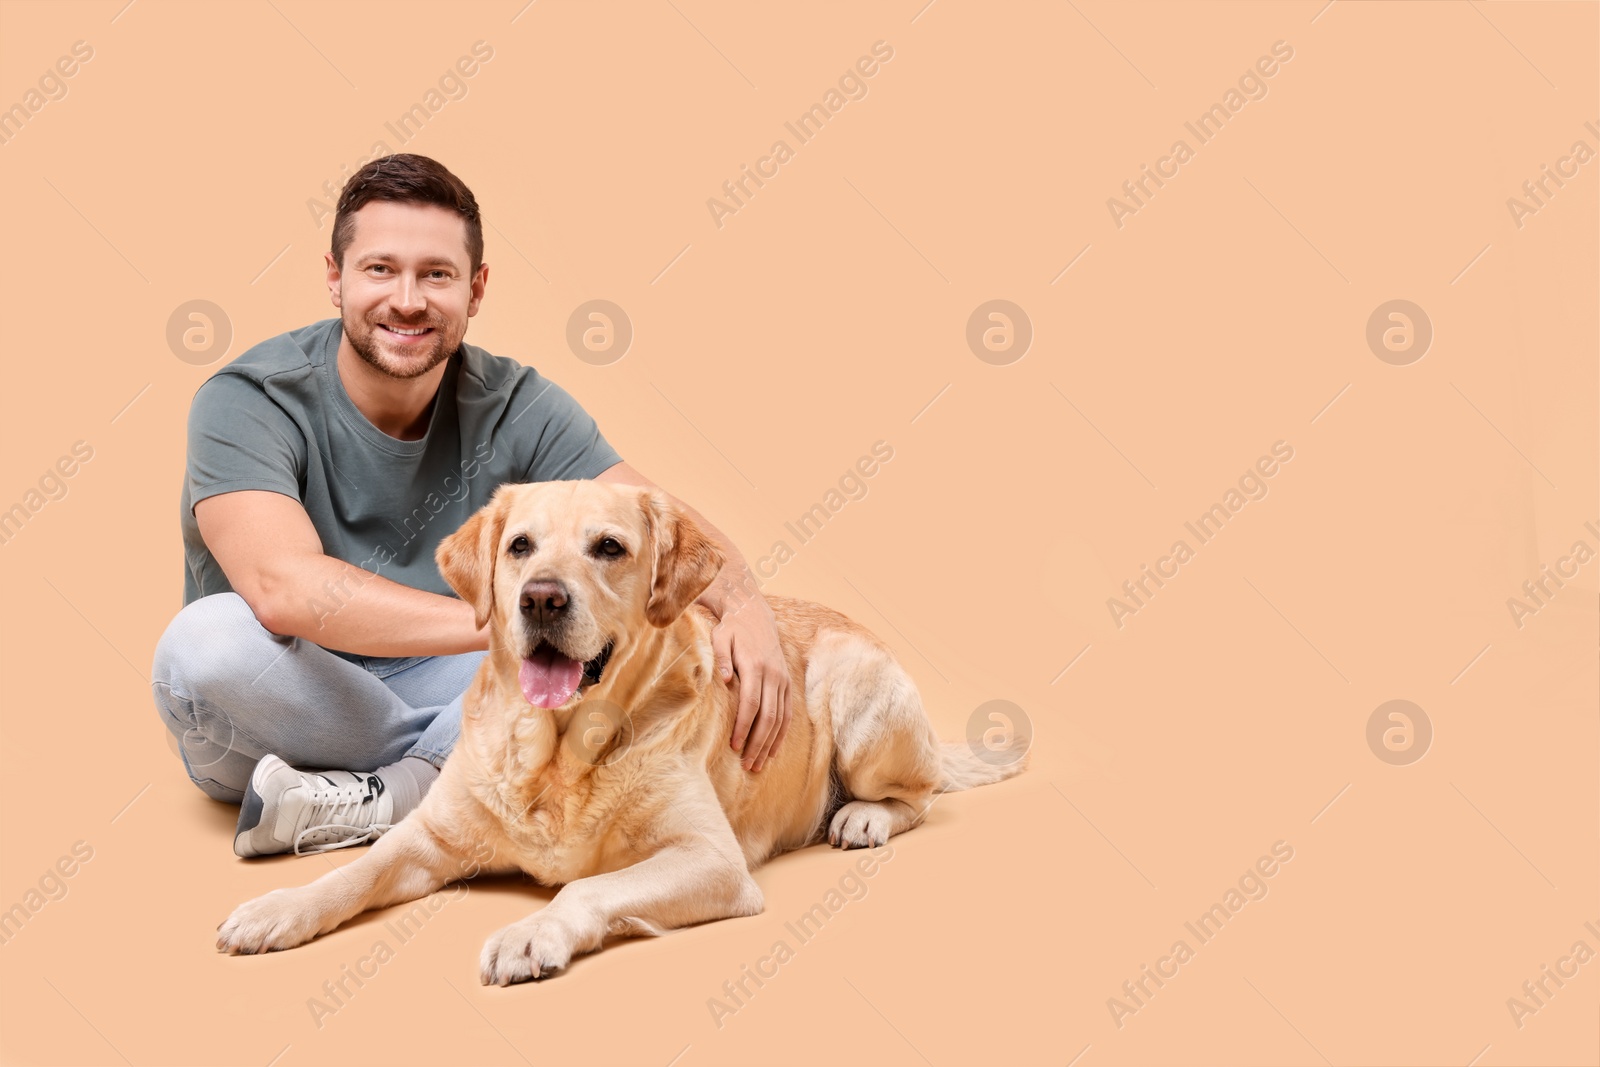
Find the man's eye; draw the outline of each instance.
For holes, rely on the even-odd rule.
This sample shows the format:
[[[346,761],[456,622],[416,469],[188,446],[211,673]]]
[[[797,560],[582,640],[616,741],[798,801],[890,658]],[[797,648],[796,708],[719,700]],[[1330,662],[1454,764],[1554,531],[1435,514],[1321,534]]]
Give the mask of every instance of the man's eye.
[[[625,554],[625,550],[622,544],[615,539],[607,537],[596,543],[595,550],[596,554],[608,558],[617,558]]]
[[[509,553],[514,557],[521,557],[527,555],[530,550],[530,544],[527,537],[519,535],[509,544]]]

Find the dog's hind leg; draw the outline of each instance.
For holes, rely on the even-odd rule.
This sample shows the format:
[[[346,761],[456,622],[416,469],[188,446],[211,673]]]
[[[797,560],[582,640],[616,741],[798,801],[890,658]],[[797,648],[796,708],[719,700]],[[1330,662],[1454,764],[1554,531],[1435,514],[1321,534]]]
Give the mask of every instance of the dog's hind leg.
[[[925,713],[913,680],[887,651],[852,635],[840,634],[814,653],[808,672],[808,700],[813,692],[812,673],[832,724],[836,773],[850,799],[833,814],[828,829],[829,843],[845,849],[882,845],[892,836],[920,824],[941,782],[940,742]]]
[[[452,849],[427,829],[419,809],[379,839],[360,859],[329,872],[308,885],[279,889],[240,905],[218,928],[217,949],[232,954],[250,954],[296,947],[332,930],[365,911],[424,897],[450,882],[472,877],[487,866],[482,858]]]

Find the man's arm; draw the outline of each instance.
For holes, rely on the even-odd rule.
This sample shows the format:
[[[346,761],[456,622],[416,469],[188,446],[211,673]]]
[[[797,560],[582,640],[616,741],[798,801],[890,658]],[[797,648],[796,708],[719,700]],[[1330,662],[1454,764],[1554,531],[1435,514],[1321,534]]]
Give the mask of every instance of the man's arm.
[[[694,520],[722,550],[726,563],[698,602],[710,608],[720,621],[711,634],[718,672],[725,685],[736,672],[739,679],[738,711],[730,746],[743,754],[743,766],[759,772],[786,735],[789,723],[789,677],[772,610],[758,590],[756,580],[740,551],[726,536],[697,511],[658,486],[622,461],[598,474],[594,480],[652,488],[668,498]]]
[[[301,638],[358,655],[383,656],[443,655],[488,649],[488,629],[477,629],[472,607],[460,600],[407,587],[325,554],[319,537],[304,507],[293,498],[271,491],[245,490],[214,495],[198,502],[193,511],[202,537],[233,588],[245,600],[263,626],[273,633]]]

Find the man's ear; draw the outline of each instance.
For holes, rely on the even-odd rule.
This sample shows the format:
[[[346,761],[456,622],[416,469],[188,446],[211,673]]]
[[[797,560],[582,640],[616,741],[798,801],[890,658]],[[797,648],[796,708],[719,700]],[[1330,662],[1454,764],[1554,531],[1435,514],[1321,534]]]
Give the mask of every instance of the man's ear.
[[[724,564],[723,555],[698,524],[686,516],[670,501],[657,492],[645,491],[641,501],[646,520],[653,561],[650,597],[646,607],[648,622],[659,628],[669,626],[709,586]]]
[[[509,503],[506,487],[501,486],[485,506],[477,511],[458,529],[439,543],[435,556],[439,572],[464,601],[473,605],[477,627],[482,628],[492,615],[494,608],[494,565]]]

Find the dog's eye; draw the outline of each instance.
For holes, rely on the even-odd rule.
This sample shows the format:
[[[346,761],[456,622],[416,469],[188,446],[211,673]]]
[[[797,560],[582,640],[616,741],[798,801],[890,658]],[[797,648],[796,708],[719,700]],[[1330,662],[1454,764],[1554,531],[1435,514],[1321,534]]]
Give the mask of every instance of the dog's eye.
[[[509,544],[509,553],[514,557],[521,557],[527,555],[530,550],[530,544],[527,537],[519,535]]]
[[[596,544],[594,550],[595,554],[607,558],[618,558],[624,555],[626,551],[621,543],[610,537],[603,539]]]

